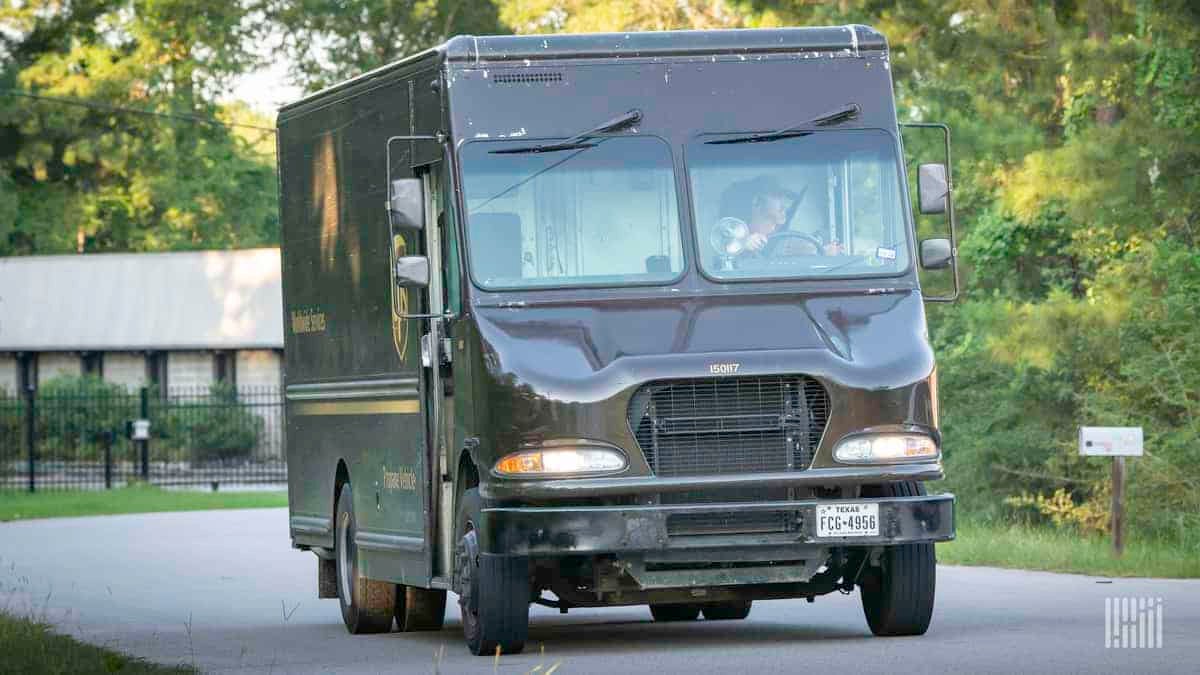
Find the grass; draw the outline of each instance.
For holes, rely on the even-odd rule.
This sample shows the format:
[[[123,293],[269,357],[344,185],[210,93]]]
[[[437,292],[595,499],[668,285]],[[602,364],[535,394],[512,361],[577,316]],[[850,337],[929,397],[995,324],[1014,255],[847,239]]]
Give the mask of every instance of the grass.
[[[18,618],[0,612],[0,671],[15,673],[107,674],[111,673],[156,675],[194,673],[194,669],[183,667],[167,667],[154,664],[106,649],[82,643],[72,638],[54,633],[46,624],[35,620]]]
[[[1111,541],[1107,538],[1084,536],[1068,531],[1014,524],[1004,524],[964,519],[957,524],[957,540],[937,545],[938,563],[987,566],[1116,577],[1200,578],[1200,552],[1165,542],[1149,540],[1127,541],[1123,556],[1118,558],[1113,555]]]
[[[25,519],[135,513],[220,509],[282,507],[287,505],[287,492],[213,492],[174,490],[170,491],[145,485],[137,485],[112,490],[42,491],[33,493],[21,492],[0,492],[0,522]]]

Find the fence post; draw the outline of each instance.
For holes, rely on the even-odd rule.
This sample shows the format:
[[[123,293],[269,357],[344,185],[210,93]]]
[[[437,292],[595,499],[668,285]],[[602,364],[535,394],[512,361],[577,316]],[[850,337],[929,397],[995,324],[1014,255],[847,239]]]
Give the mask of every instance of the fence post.
[[[36,491],[36,413],[35,409],[36,387],[31,383],[26,385],[25,391],[26,403],[25,431],[28,457],[28,491],[32,493]]]
[[[138,441],[140,448],[141,470],[141,476],[143,480],[148,482],[150,474],[149,467],[149,439]],[[143,386],[140,390],[140,419],[149,420],[149,411],[148,388]]]
[[[112,472],[113,468],[112,461],[112,447],[114,440],[116,434],[112,431],[103,431],[101,437],[104,447],[104,479],[105,489],[112,489]]]

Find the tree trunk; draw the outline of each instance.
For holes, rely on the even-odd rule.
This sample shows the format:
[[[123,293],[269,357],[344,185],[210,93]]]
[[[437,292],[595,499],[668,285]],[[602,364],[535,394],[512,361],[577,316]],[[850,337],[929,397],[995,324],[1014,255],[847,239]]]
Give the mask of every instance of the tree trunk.
[[[1107,46],[1109,42],[1109,23],[1108,9],[1104,0],[1090,0],[1087,5],[1088,34],[1090,39],[1094,40],[1101,49]],[[1118,108],[1112,101],[1103,100],[1097,103],[1094,115],[1095,122],[1100,126],[1111,126],[1118,120]]]

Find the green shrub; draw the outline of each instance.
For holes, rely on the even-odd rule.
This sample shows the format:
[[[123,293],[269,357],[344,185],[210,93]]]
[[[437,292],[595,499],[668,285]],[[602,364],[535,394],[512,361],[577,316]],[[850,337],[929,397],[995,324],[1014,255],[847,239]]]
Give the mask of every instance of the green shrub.
[[[263,420],[238,402],[236,389],[226,384],[213,384],[207,397],[169,403],[166,409],[163,450],[174,448],[185,450],[193,462],[227,461],[247,457],[257,445],[264,426]]]
[[[115,434],[113,452],[115,461],[138,459],[133,455],[134,446],[126,438],[126,422],[140,417],[140,394],[92,376],[77,377],[65,376],[46,381],[39,389],[36,400],[37,457],[39,462],[103,461],[104,448],[100,435],[107,430]],[[257,445],[263,431],[263,420],[239,402],[236,390],[229,385],[215,384],[206,393],[195,397],[174,397],[163,404],[154,390],[150,391],[151,462],[194,462],[227,461],[248,456]],[[23,459],[24,402],[0,391],[0,471],[8,470],[10,463]]]
[[[37,451],[39,461],[98,461],[104,457],[100,434],[108,430],[119,437],[124,433],[125,421],[135,417],[138,410],[138,397],[121,385],[106,382],[94,376],[60,376],[43,383],[38,390],[36,398],[36,431],[38,439]]]

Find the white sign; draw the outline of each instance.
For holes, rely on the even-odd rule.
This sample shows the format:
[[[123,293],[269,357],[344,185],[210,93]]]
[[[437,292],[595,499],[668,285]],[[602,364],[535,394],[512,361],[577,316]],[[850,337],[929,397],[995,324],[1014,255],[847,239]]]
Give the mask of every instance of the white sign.
[[[139,419],[133,421],[132,440],[139,441],[150,440],[150,421],[148,420]]]
[[[1084,456],[1143,456],[1143,427],[1080,427],[1079,438],[1079,453]]]

